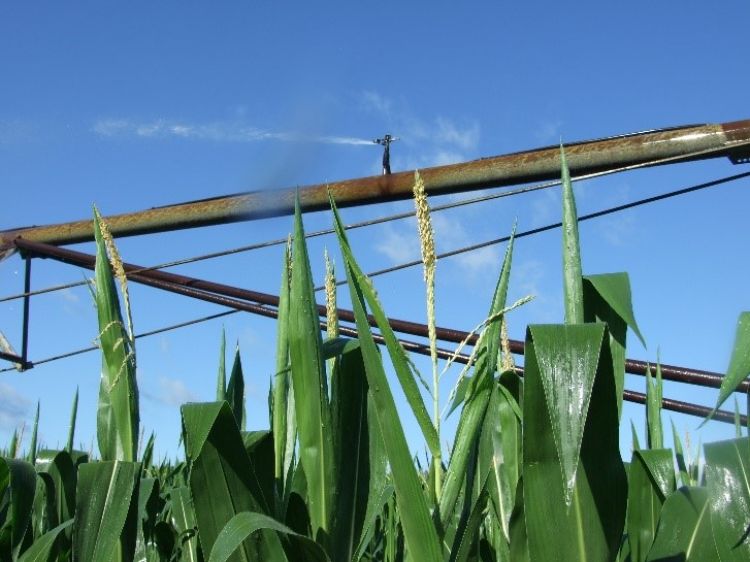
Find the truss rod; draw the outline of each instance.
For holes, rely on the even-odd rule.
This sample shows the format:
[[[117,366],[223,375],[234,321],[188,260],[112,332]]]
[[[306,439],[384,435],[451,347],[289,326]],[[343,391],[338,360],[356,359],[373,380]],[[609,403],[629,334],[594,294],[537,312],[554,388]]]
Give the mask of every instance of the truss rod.
[[[278,307],[279,296],[245,289],[192,277],[161,271],[147,271],[141,266],[126,263],[123,264],[127,277],[133,281],[209,302],[268,316],[268,306]],[[17,243],[20,249],[32,255],[51,258],[66,263],[93,270],[95,266],[95,256],[45,244],[19,239]],[[722,374],[670,365],[661,365],[663,379],[715,388],[719,388],[724,378]],[[399,319],[389,318],[389,323],[394,331],[422,337],[428,337],[427,325]],[[437,327],[436,334],[439,340],[458,344],[466,340],[472,345],[476,343],[477,338],[464,331],[441,327]],[[626,358],[626,372],[645,376],[649,363]],[[517,340],[510,340],[511,351],[516,354],[524,354],[524,342]],[[343,321],[354,322],[354,315],[352,311],[338,308],[338,316]],[[747,392],[750,387],[750,381],[744,380],[735,390],[739,392]],[[324,318],[326,314],[325,305],[317,305],[318,314]],[[378,326],[373,316],[367,317],[371,326]]]
[[[303,188],[250,192],[176,204],[138,212],[106,217],[114,236],[128,236],[257,219],[292,214],[296,193],[304,211],[327,210],[329,190],[340,207],[344,207],[412,198],[413,171],[308,186]],[[567,145],[566,152],[571,174],[584,174],[671,157],[685,160],[724,156],[740,161],[747,153],[739,150],[750,140],[750,119],[720,124],[706,124],[663,129],[571,144]],[[560,164],[558,146],[538,149],[421,170],[427,193],[431,195],[464,192],[484,188],[555,179],[559,176]],[[20,236],[30,240],[55,244],[68,244],[93,240],[91,220],[10,230],[0,232],[0,260],[16,251],[12,241]]]

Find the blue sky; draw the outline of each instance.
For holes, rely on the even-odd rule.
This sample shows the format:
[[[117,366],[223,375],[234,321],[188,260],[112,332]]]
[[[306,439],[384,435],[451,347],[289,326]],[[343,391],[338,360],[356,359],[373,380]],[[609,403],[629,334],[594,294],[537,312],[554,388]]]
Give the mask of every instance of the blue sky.
[[[0,183],[4,196],[0,211],[0,229],[88,218],[94,203],[107,215],[252,189],[271,189],[378,174],[379,148],[362,142],[390,132],[403,138],[393,146],[392,165],[395,171],[448,163],[557,143],[689,123],[731,121],[750,117],[746,29],[750,5],[739,1],[710,5],[701,2],[665,3],[472,3],[289,3],[175,3],[83,6],[75,3],[0,7]],[[630,272],[636,316],[649,348],[632,338],[628,356],[654,361],[659,348],[663,362],[719,371],[726,370],[738,313],[749,308],[746,213],[748,180],[581,225],[584,273]],[[275,323],[247,315],[237,315],[138,342],[142,427],[158,431],[157,451],[176,452],[181,401],[213,399],[221,325],[231,343],[239,340],[247,379],[249,426],[266,427],[266,400],[275,339]],[[41,437],[52,448],[65,441],[70,403],[77,385],[81,393],[77,442],[88,448],[93,439],[100,358],[92,353],[19,373],[0,373],[0,443],[6,443],[14,428],[31,421],[36,400],[42,400]],[[559,192],[551,190],[434,215],[439,251],[506,235],[516,219],[521,230],[559,220]],[[535,300],[509,317],[511,338],[523,339],[526,324],[562,320],[560,234],[553,232],[518,241],[514,261],[510,299],[535,294]],[[504,248],[495,247],[438,263],[438,324],[468,330],[484,319]],[[287,235],[292,220],[284,218],[122,240],[119,245],[125,260],[147,265]],[[580,214],[742,171],[724,159],[640,171],[576,185]],[[32,301],[30,358],[38,359],[89,345],[97,333],[95,315],[85,287],[37,297]],[[281,249],[275,248],[182,267],[179,272],[273,293],[278,291]],[[366,272],[418,257],[415,223],[404,221],[351,233],[352,243]],[[135,286],[131,288],[137,333],[222,310],[217,307]],[[421,270],[414,269],[379,278],[375,284],[391,316],[425,321]],[[82,279],[85,272],[53,262],[34,260],[33,288]],[[0,303],[0,330],[20,348],[20,301]],[[1,296],[22,291],[22,262],[16,257],[0,264]],[[344,211],[348,222],[410,209],[409,201]],[[664,395],[711,405],[717,392],[667,384]],[[334,238],[312,241],[310,250],[317,279],[322,279],[324,245],[338,258]],[[712,422],[702,432],[703,441],[732,436],[732,428]],[[679,429],[697,443],[697,419],[673,415]],[[331,226],[328,212],[306,216],[307,230]],[[631,405],[624,412],[626,434],[628,418],[643,428],[643,408]],[[644,379],[631,377],[626,386],[643,392]],[[440,393],[446,397],[455,374],[447,374]],[[405,413],[406,430],[413,436],[415,426]]]

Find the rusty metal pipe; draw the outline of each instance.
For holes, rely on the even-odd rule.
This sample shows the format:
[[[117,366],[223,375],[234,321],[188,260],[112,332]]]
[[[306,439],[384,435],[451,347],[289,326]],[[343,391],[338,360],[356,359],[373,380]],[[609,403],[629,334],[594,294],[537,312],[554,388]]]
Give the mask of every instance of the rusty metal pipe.
[[[141,266],[125,263],[124,268],[128,277],[134,281],[200,299],[251,312],[268,316],[266,306],[278,306],[279,297],[269,294],[162,271],[146,270]],[[16,243],[20,249],[32,255],[49,258],[93,270],[95,263],[95,257],[91,255],[19,238]],[[724,378],[722,374],[672,365],[661,365],[662,379],[714,388],[719,388]],[[423,337],[429,336],[427,326],[423,324],[389,317],[389,325],[398,332]],[[476,343],[477,335],[470,336],[468,332],[442,327],[436,327],[436,337],[442,341],[460,343],[466,340],[472,345]],[[650,363],[632,359],[626,359],[625,364],[626,372],[644,376]],[[510,348],[512,352],[519,355],[524,353],[524,341],[510,340]],[[352,311],[339,308],[338,315],[342,321],[354,322],[354,315]],[[746,393],[750,387],[750,381],[746,380],[737,385],[736,391]],[[319,316],[326,316],[325,306],[317,305]],[[371,326],[377,325],[373,316],[367,316]],[[245,301],[252,301],[254,307],[261,305],[260,309],[250,309],[250,305]]]
[[[250,192],[176,204],[137,212],[106,217],[113,234],[118,237],[160,232],[286,215],[293,213],[295,192],[299,193],[301,207],[305,212],[328,209],[328,189],[340,207],[345,207],[412,198],[413,171],[396,173],[308,186],[301,188]],[[750,140],[750,120],[671,128],[570,144],[565,147],[571,173],[576,175],[592,173],[629,165],[643,164],[666,158],[698,159],[725,156],[735,157],[737,148]],[[439,195],[558,178],[560,173],[559,147],[549,147],[539,149],[485,158],[457,164],[428,168],[420,171],[429,195]],[[90,219],[73,222],[0,231],[0,260],[16,251],[12,241],[19,237],[35,241],[59,245],[93,240],[93,228]],[[695,156],[696,151],[714,151]]]

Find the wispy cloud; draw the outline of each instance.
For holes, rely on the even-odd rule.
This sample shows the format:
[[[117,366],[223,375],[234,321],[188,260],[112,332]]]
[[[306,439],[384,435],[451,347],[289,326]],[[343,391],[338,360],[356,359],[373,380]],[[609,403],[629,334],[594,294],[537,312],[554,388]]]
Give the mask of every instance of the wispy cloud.
[[[562,126],[562,121],[558,120],[550,120],[548,121],[539,123],[534,133],[534,135],[539,142],[544,143],[556,143],[560,141]]]
[[[409,229],[402,227],[396,227],[392,225],[386,225],[382,233],[374,247],[376,251],[385,256],[394,264],[407,262],[419,259],[420,255],[420,247],[416,227]]]
[[[0,428],[9,429],[15,428],[23,422],[31,404],[29,400],[18,392],[10,385],[4,382],[0,382]]]
[[[475,121],[460,121],[440,115],[426,119],[419,116],[404,103],[399,103],[377,92],[366,91],[361,93],[361,105],[366,111],[374,114],[389,128],[391,133],[400,137],[402,146],[396,146],[393,151],[394,163],[405,169],[419,168],[449,164],[464,161],[471,158],[479,143],[480,135],[480,124]]]
[[[35,126],[30,123],[19,120],[0,120],[0,146],[30,142],[38,138],[39,132]]]
[[[197,397],[188,388],[182,380],[161,375],[158,379],[158,388],[155,392],[145,388],[142,377],[138,376],[139,380],[140,393],[142,397],[155,402],[170,406],[179,406],[187,402],[197,401]]]
[[[92,126],[92,131],[99,136],[111,138],[178,139],[202,141],[244,143],[269,140],[284,142],[332,144],[345,145],[372,145],[372,140],[362,139],[354,137],[331,135],[319,135],[296,132],[271,131],[252,126],[242,121],[220,121],[205,123],[194,123],[161,119],[150,121],[140,121],[108,118],[99,120]]]
[[[382,233],[374,247],[376,251],[385,256],[394,264],[412,261],[420,258],[420,244],[416,226],[414,221],[408,221],[401,226],[389,225],[385,226]],[[444,213],[434,213],[431,217],[439,253],[470,245],[476,241],[467,231],[463,224],[458,218],[449,216]],[[446,264],[457,265],[461,269],[462,275],[472,275],[498,270],[501,258],[499,246],[489,246],[480,249],[456,255],[446,260]],[[437,268],[442,269],[440,263]]]
[[[178,406],[187,402],[196,401],[197,397],[188,389],[182,380],[161,376],[159,379],[160,392],[159,399],[164,403],[171,406]]]

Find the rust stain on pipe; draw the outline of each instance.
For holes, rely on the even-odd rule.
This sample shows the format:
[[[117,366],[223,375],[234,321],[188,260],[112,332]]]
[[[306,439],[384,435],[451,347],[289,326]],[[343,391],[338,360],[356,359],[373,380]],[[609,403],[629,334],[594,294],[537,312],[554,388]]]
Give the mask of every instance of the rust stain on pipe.
[[[113,234],[118,237],[161,232],[286,215],[293,213],[295,192],[299,192],[302,209],[308,211],[328,209],[328,189],[340,207],[345,207],[411,198],[414,171],[347,180],[292,189],[258,191],[188,202],[106,217]],[[569,166],[574,174],[592,173],[623,166],[647,163],[659,159],[684,156],[687,161],[692,153],[708,150],[718,151],[696,157],[703,158],[732,155],[732,144],[750,142],[750,119],[734,122],[672,128],[565,145]],[[540,149],[486,158],[457,164],[428,168],[420,171],[430,195],[454,193],[486,188],[553,179],[559,176],[559,149],[554,146]],[[89,241],[94,238],[91,220],[73,222],[0,231],[0,260],[15,252],[14,239],[19,238],[57,245]]]

